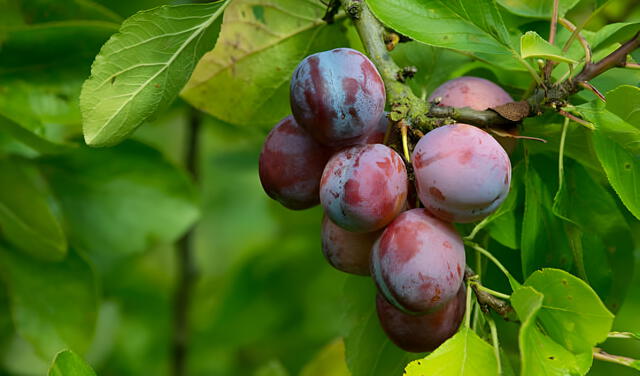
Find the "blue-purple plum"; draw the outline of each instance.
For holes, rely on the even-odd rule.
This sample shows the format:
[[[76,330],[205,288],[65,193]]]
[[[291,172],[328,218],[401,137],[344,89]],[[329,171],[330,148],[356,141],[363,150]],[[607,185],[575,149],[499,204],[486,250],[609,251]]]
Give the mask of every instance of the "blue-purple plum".
[[[467,223],[481,220],[495,211],[508,195],[511,176],[511,165],[508,155],[498,142],[486,132],[476,127],[464,124],[454,124],[437,128],[429,132],[419,140],[414,149],[412,159],[419,199],[426,208],[441,219],[452,222]]]
[[[334,268],[347,273],[359,275],[370,275],[370,259],[371,249],[381,231],[365,233],[357,233],[348,231],[336,225],[325,215],[322,222],[322,230],[321,234],[323,254],[327,260]]]
[[[461,284],[456,296],[446,303],[439,309],[434,312],[421,315],[409,315],[399,310],[385,300],[379,292],[376,297],[376,304],[377,314],[381,325],[388,338],[401,349],[410,352],[431,352],[456,333],[463,319],[466,307],[466,290],[464,284]]]
[[[383,81],[372,62],[363,54],[355,50],[347,48],[340,48],[311,55],[300,62],[293,74],[290,87],[290,102],[293,115],[298,123],[310,133],[318,141],[330,147],[338,147],[356,144],[362,136],[371,132],[376,127],[383,112],[386,97]]]
[[[323,170],[330,156],[330,151],[316,141],[302,128],[296,122],[292,116],[288,116],[275,126],[268,135],[264,143],[259,160],[259,177],[265,192],[272,198],[278,201],[285,207],[296,210],[305,209],[319,204],[319,185]]]
[[[458,107],[468,107],[480,111],[512,102],[514,101],[509,94],[499,86],[492,82],[483,78],[463,76],[446,82],[440,86],[429,96],[429,100],[433,101],[439,98],[439,105]],[[517,139],[508,137],[497,136],[494,136],[507,152],[510,153],[515,149]]]
[[[440,220],[424,209],[412,209],[402,213],[387,227],[372,248],[371,261],[372,275],[380,293],[400,310],[416,313],[427,313],[435,311],[454,298],[462,282],[466,259],[462,238],[450,223]]]
[[[393,150],[381,144],[370,144],[350,147],[337,153],[330,159],[325,168],[320,182],[320,200],[326,214],[336,225],[353,232],[371,232],[380,229],[393,220],[400,212],[405,204],[407,193],[407,173],[406,168],[400,156]]]

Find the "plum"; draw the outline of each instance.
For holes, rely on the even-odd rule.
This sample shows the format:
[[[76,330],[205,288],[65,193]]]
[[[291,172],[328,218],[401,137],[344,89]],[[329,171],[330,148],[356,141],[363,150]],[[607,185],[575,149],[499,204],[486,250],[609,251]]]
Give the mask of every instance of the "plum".
[[[479,128],[464,124],[453,124],[440,127],[429,132],[419,140],[414,149],[412,157],[419,199],[428,210],[443,220],[454,222],[467,223],[483,219],[497,209],[508,195],[511,176],[511,165],[508,155],[495,139]]]
[[[356,233],[348,231],[336,225],[325,215],[322,222],[322,250],[325,257],[330,264],[337,269],[344,272],[359,275],[370,275],[370,257],[371,249],[381,231],[365,233]]]
[[[476,110],[484,110],[514,101],[509,94],[499,86],[488,80],[476,77],[463,76],[446,82],[434,90],[434,91],[429,97],[429,101],[433,101],[440,98],[440,105],[459,107],[469,107]],[[495,135],[494,137],[509,154],[515,149],[516,143],[516,138],[504,137]]]
[[[369,144],[350,147],[335,154],[328,162],[323,172],[320,184],[320,201],[327,215],[336,225],[353,232],[370,232],[380,229],[390,222],[398,215],[406,201],[407,191],[407,173],[406,168],[400,156],[393,150],[381,144]]]
[[[272,198],[278,201],[285,207],[296,210],[305,209],[319,204],[319,185],[323,170],[330,156],[330,151],[316,141],[302,128],[296,122],[292,116],[287,116],[272,129],[265,140],[259,159],[259,175],[261,183],[266,193]]]
[[[403,350],[410,352],[428,352],[434,350],[449,338],[455,334],[463,319],[466,307],[466,288],[462,283],[456,295],[437,311],[421,315],[412,315],[402,312],[386,301],[382,295],[378,293],[376,297],[376,307],[379,320],[384,331],[391,341]]]
[[[385,90],[383,82],[373,63],[363,54],[355,50],[347,48],[338,48],[311,55],[302,60],[294,72],[290,87],[290,102],[293,115],[298,123],[304,128],[317,140],[326,146],[337,147],[356,144],[363,135],[372,132],[377,125],[384,109],[385,99]]]
[[[417,313],[427,313],[438,309],[455,296],[462,281],[466,261],[462,238],[451,224],[440,220],[424,209],[411,209],[400,214],[384,231],[372,248],[371,261],[372,275],[380,292],[401,311]]]

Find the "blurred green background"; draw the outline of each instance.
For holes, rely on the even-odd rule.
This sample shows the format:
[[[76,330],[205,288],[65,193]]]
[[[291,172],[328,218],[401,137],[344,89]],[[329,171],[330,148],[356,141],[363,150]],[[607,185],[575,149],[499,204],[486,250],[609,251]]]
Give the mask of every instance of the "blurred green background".
[[[202,114],[203,124],[199,144],[201,152],[199,159],[202,217],[195,230],[195,262],[197,266],[197,278],[190,315],[191,339],[188,358],[190,375],[275,375],[345,375],[344,356],[339,340],[344,330],[344,296],[345,275],[331,268],[323,258],[320,248],[321,209],[317,208],[299,212],[289,211],[267,197],[261,189],[257,171],[260,148],[269,129],[234,126]],[[170,339],[172,328],[172,296],[176,282],[175,248],[164,243],[141,254],[118,257],[96,266],[101,294],[96,335],[85,357],[101,376],[130,375],[167,375],[170,368]],[[194,112],[186,103],[179,100],[155,121],[140,128],[132,138],[158,149],[173,164],[182,166],[188,124]],[[29,344],[15,335],[11,326],[5,291],[0,289],[0,375],[43,375],[49,364],[36,356]],[[616,317],[614,329],[640,332],[640,273],[636,273],[625,303]],[[607,23],[640,18],[640,6],[638,0],[615,0],[589,26],[595,30]],[[167,2],[155,0],[99,1],[121,17]],[[640,342],[612,338],[603,347],[612,353],[640,358]],[[501,340],[508,352],[517,349],[517,326],[497,320],[500,326]],[[595,361],[590,375],[632,375],[638,372],[623,367]],[[590,7],[586,5],[573,10],[572,17],[579,19],[590,13]],[[517,265],[517,258],[506,248],[495,252]],[[640,251],[635,248],[636,270],[640,270]],[[13,0],[0,0],[0,6],[10,7]],[[6,142],[6,150],[19,147]],[[0,22],[11,22],[0,14]],[[636,226],[634,233],[640,235],[640,228]]]

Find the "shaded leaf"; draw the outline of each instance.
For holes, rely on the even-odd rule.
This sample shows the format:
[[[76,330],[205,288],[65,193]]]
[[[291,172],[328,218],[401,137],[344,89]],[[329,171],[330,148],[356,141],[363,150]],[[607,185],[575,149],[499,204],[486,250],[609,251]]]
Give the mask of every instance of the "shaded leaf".
[[[83,119],[83,130],[87,144],[98,146],[114,145],[125,138],[145,121],[170,104],[176,97],[187,81],[200,57],[215,45],[220,28],[223,12],[229,0],[214,3],[173,6],[164,6],[136,14],[125,21],[118,32],[103,47],[93,63],[90,76],[83,86],[80,101]]]
[[[42,168],[52,188],[59,200],[69,226],[69,239],[75,246],[88,251],[91,257],[102,261],[99,265],[106,268],[109,261],[126,255],[143,251],[154,245],[174,242],[199,217],[195,189],[185,174],[166,161],[159,152],[136,142],[128,142],[118,147],[102,150],[83,148],[71,153],[42,160]]]
[[[289,101],[289,84],[293,71],[303,58],[313,53],[347,45],[347,41],[339,24],[328,25],[321,19],[327,9],[320,2],[292,0],[271,0],[258,3],[252,0],[234,0],[225,12],[223,25],[218,43],[214,50],[204,55],[187,85],[181,94],[190,104],[227,122],[240,125],[271,127],[291,112]]]
[[[300,376],[324,376],[328,375],[335,376],[350,376],[351,374],[346,366],[345,355],[345,347],[343,339],[337,339],[322,348],[318,354],[308,363],[305,366],[300,373]]]
[[[347,364],[353,376],[392,375],[401,374],[405,366],[412,360],[422,357],[424,355],[408,353],[398,348],[387,338],[378,321],[375,305],[375,285],[367,278],[349,276],[346,281],[344,289],[346,308],[344,339]]]

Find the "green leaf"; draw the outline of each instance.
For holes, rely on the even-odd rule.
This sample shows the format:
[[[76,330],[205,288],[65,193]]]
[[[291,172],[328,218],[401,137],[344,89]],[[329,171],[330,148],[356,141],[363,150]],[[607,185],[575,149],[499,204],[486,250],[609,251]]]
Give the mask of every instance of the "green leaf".
[[[8,29],[5,42],[0,50],[0,87],[2,91],[0,98],[0,128],[25,144],[42,153],[53,153],[62,151],[66,148],[65,140],[79,134],[81,120],[78,99],[82,82],[89,72],[88,66],[100,47],[117,28],[117,24],[107,22],[70,20],[52,23],[45,23]]]
[[[458,332],[425,358],[411,362],[405,369],[405,375],[410,376],[463,376],[467,375],[482,376],[493,376],[498,374],[497,360],[494,353],[492,346],[480,338],[477,334],[467,327],[463,327]]]
[[[494,2],[490,0],[459,0],[455,1],[435,0],[368,0],[367,3],[373,12],[383,23],[397,31],[420,42],[436,46],[471,52],[476,52],[501,55],[515,55],[509,35]]]
[[[71,350],[63,350],[57,354],[49,371],[47,376],[96,376],[96,375],[92,368],[81,357]]]
[[[71,153],[42,160],[42,169],[58,199],[69,226],[69,238],[73,245],[89,252],[90,257],[102,260],[99,266],[105,266],[109,261],[129,254],[141,252],[154,245],[172,243],[190,227],[198,217],[198,211],[195,189],[185,174],[166,161],[159,152],[136,142],[127,142],[117,147],[103,150],[83,148]]]
[[[498,3],[506,10],[514,14],[526,17],[537,18],[550,19],[553,11],[553,1],[541,0],[497,0]],[[558,10],[559,18],[563,16],[579,2],[579,0],[559,0],[559,5]]]
[[[533,31],[529,31],[521,37],[520,42],[521,54],[522,58],[528,58],[539,57],[559,62],[563,62],[573,64],[577,64],[578,62],[566,56],[559,47],[551,44],[535,32]]]
[[[395,346],[387,337],[380,326],[376,313],[375,302],[375,287],[368,278],[356,277],[349,276],[344,285],[344,299],[346,306],[346,319],[344,323],[344,338],[347,364],[353,376],[388,375],[400,375],[404,367],[411,361],[424,355],[407,353]]]
[[[556,269],[543,269],[532,274],[525,282],[525,286],[530,286],[545,296],[538,314],[538,318],[550,337],[573,353],[590,352],[593,346],[605,340],[612,326],[614,316],[610,313],[590,286],[580,279],[564,271]]]
[[[556,164],[549,160],[531,157],[525,173],[525,207],[522,228],[521,244],[523,275],[527,276],[539,268],[553,266],[567,269],[571,267],[573,256],[563,226],[563,221],[552,213],[552,196],[558,190],[553,182],[557,181]]]
[[[622,85],[611,91],[607,92],[606,97],[607,98],[606,109],[616,115],[629,124],[640,130],[640,110],[638,110],[640,103],[640,89],[636,86],[626,85]]]
[[[67,241],[61,226],[53,212],[49,194],[36,170],[25,162],[15,159],[0,158],[0,210],[0,229],[2,235],[14,246],[31,255],[46,260],[61,260],[67,252]]]
[[[516,212],[520,203],[523,201],[520,192],[522,188],[523,184],[524,167],[522,163],[518,163],[512,171],[511,184],[509,194],[505,200],[501,205],[496,212],[487,217],[487,229],[492,238],[507,247],[514,249],[519,249],[520,238],[520,229],[518,226],[519,221]]]
[[[253,0],[234,0],[226,11],[219,41],[214,50],[207,53],[196,68],[192,77],[181,94],[184,99],[194,106],[232,124],[270,128],[290,112],[289,95],[289,84],[293,71],[303,58],[313,53],[347,45],[347,41],[339,23],[328,25],[321,19],[327,9],[320,2],[292,0],[268,0],[257,2]]]
[[[187,81],[200,57],[215,45],[220,28],[223,12],[229,0],[209,4],[166,6],[138,13],[125,21],[119,31],[103,47],[93,63],[90,76],[83,86],[80,100],[85,140],[89,145],[98,146],[114,145],[124,139],[145,121],[170,104],[176,97]]]
[[[622,213],[610,191],[604,188],[601,183],[595,180],[581,164],[565,159],[564,166],[564,183],[555,196],[553,208],[554,214],[567,221],[566,226],[570,226],[567,233],[572,235],[571,246],[583,250],[584,269],[588,282],[611,309],[619,308],[629,286],[633,272],[633,240],[630,229]]]
[[[521,376],[532,376],[547,375],[551,376],[584,375],[591,366],[591,351],[576,356],[542,332],[536,324],[536,317],[542,307],[544,296],[533,288],[526,286],[518,289],[511,295],[511,302],[521,321],[521,326],[519,336],[519,345],[521,356]]]
[[[33,345],[38,355],[48,362],[62,348],[72,348],[79,352],[85,351],[90,343],[95,326],[97,310],[97,289],[94,274],[89,264],[75,252],[70,252],[64,260],[56,263],[36,261],[19,252],[1,247],[0,252],[0,269],[9,294],[11,309],[16,331],[25,339]]]
[[[621,93],[627,94],[627,104],[616,103],[608,106],[594,101],[580,106],[577,108],[585,118],[597,126],[597,130],[593,134],[593,140],[596,152],[609,181],[627,208],[636,218],[640,218],[640,203],[637,199],[637,193],[640,189],[640,163],[638,163],[640,156],[640,129],[624,121],[620,116],[631,119],[635,119],[635,112],[640,104],[640,96],[632,94],[634,89],[624,88],[622,92],[613,93],[615,98]],[[616,111],[616,113],[610,112],[609,108]]]

